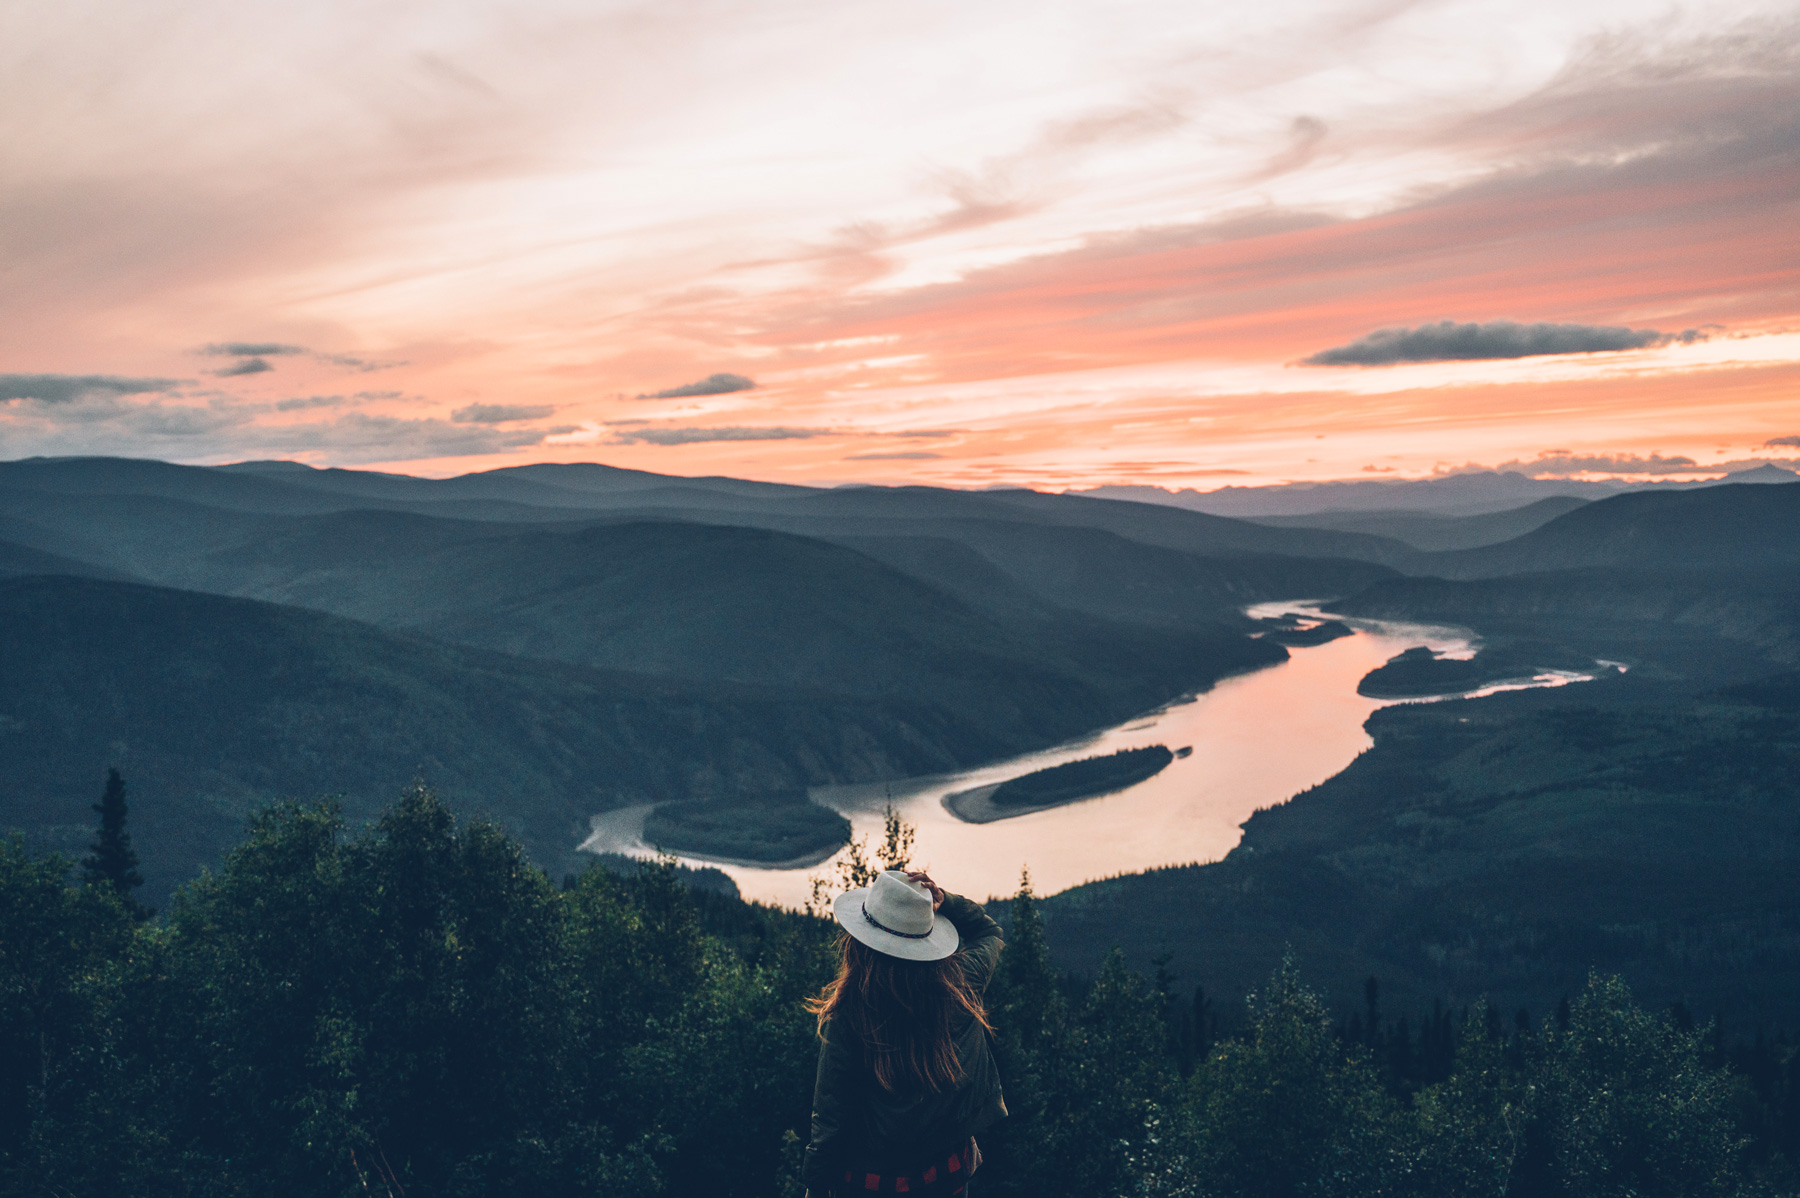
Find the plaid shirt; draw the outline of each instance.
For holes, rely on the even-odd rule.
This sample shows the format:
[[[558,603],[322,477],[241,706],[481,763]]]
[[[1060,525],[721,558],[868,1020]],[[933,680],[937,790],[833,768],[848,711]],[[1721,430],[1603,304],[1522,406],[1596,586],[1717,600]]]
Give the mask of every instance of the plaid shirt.
[[[946,1157],[905,1174],[884,1174],[846,1169],[840,1184],[832,1192],[840,1198],[870,1194],[910,1194],[933,1198],[946,1198],[963,1193],[968,1178],[980,1161],[980,1153],[972,1136],[967,1143]]]

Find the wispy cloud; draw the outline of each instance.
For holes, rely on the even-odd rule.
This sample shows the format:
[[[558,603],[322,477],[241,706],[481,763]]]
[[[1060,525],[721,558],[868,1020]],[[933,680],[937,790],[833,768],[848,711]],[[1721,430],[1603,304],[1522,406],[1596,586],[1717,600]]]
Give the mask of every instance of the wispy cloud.
[[[274,342],[227,341],[206,344],[199,352],[213,356],[261,357],[297,355],[308,353],[305,347]]]
[[[1763,443],[1764,447],[1800,447],[1800,435],[1791,435],[1769,439]]]
[[[1507,359],[1564,354],[1616,352],[1704,340],[1708,334],[1695,328],[1672,334],[1648,329],[1541,322],[1528,324],[1505,320],[1459,323],[1447,320],[1414,328],[1380,329],[1345,345],[1318,352],[1300,360],[1306,366],[1380,366],[1400,363]]]
[[[106,375],[22,374],[0,374],[0,402],[29,399],[49,404],[71,402],[93,395],[121,396],[170,391],[180,385],[178,380],[162,378],[136,378]]]
[[[752,379],[742,375],[721,371],[699,381],[640,396],[638,398],[662,399],[706,396],[738,392],[753,389],[756,385]]]
[[[899,452],[877,452],[848,455],[842,460],[851,461],[895,461],[940,460],[945,455],[926,451],[901,451]]]
[[[796,440],[832,435],[830,429],[774,427],[659,427],[655,428],[621,429],[611,443],[619,445],[638,444],[672,446],[712,442],[734,442]]]

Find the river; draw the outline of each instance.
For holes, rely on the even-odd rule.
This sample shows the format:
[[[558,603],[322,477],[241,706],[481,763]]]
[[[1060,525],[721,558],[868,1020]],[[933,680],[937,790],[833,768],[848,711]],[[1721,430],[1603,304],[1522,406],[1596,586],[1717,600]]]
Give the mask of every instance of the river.
[[[917,830],[913,860],[952,890],[980,897],[1012,894],[1027,867],[1036,892],[1047,895],[1093,879],[1166,865],[1219,860],[1239,842],[1242,823],[1258,809],[1280,803],[1339,772],[1372,743],[1361,727],[1371,712],[1393,701],[1364,698],[1355,691],[1363,676],[1406,648],[1423,644],[1454,657],[1474,652],[1474,637],[1467,629],[1348,619],[1356,634],[1311,647],[1293,648],[1284,663],[1222,680],[1203,693],[1089,736],[1021,757],[957,773],[882,783],[813,788],[813,798],[851,818],[854,835],[878,843],[888,802]],[[964,823],[944,808],[943,797],[1074,759],[1155,743],[1192,751],[1142,783],[1111,795],[985,824]],[[731,876],[745,897],[797,908],[808,897],[814,875],[833,873],[832,860],[806,868],[772,869],[683,859],[690,865],[714,864]],[[597,815],[586,849],[648,855],[640,834],[645,807]],[[1251,616],[1318,613],[1307,600],[1252,606]],[[1583,674],[1548,674],[1479,691],[1582,682]]]

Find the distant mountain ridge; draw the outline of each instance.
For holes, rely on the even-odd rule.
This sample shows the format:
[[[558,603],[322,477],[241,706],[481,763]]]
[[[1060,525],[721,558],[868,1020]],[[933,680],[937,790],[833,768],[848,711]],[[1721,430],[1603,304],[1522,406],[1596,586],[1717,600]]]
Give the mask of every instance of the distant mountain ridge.
[[[1473,471],[1420,480],[1342,480],[1292,483],[1258,487],[1225,486],[1209,491],[1141,486],[1107,486],[1071,492],[1099,498],[1171,505],[1215,515],[1245,518],[1311,515],[1328,512],[1414,511],[1456,516],[1476,515],[1514,508],[1546,498],[1563,497],[1595,500],[1633,491],[1679,491],[1728,484],[1793,482],[1800,474],[1767,464],[1712,480],[1661,480],[1653,482],[1590,481],[1570,479],[1537,479],[1518,472]]]
[[[1594,655],[1654,662],[1678,676],[1724,679],[1800,660],[1800,482],[1780,485],[1736,485],[1667,492],[1633,492],[1586,505],[1513,540],[1480,548],[1421,556],[1408,565],[1413,577],[1387,579],[1333,604],[1346,615],[1456,623],[1508,637],[1558,637]]]

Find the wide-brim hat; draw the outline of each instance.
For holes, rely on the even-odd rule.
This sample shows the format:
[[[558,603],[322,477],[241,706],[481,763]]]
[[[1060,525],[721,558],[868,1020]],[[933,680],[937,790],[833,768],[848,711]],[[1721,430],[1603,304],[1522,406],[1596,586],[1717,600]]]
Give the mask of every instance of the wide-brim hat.
[[[836,898],[832,907],[835,918],[854,939],[884,954],[909,961],[937,961],[953,955],[961,942],[957,929],[949,920],[936,917],[930,891],[899,870],[888,870],[879,875],[870,887],[850,890]]]

